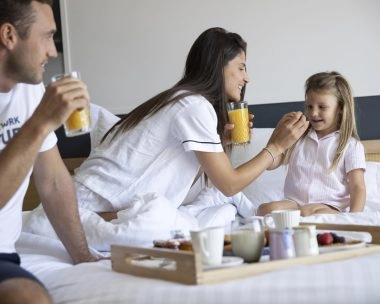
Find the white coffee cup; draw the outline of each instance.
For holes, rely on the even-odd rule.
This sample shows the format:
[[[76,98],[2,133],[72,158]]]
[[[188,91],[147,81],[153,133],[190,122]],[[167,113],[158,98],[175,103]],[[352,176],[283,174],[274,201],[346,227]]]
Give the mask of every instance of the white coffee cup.
[[[262,219],[263,218],[253,217],[252,218],[242,219],[237,219],[233,221],[231,225],[231,240],[232,250],[235,255],[244,259],[245,262],[258,262],[261,258],[264,245],[264,227]]]
[[[271,229],[279,229],[292,228],[299,225],[300,221],[300,210],[276,210],[271,212],[271,213],[264,216],[264,221],[266,226]],[[270,220],[272,220],[272,224],[271,222]]]
[[[222,263],[223,254],[224,238],[224,227],[210,227],[201,230],[195,231],[190,231],[192,243],[193,250],[201,255],[202,263],[205,265],[218,265]]]
[[[319,249],[316,234],[316,225],[302,225],[300,226],[292,227],[293,231],[293,237],[296,255],[297,257],[306,256],[319,255]]]

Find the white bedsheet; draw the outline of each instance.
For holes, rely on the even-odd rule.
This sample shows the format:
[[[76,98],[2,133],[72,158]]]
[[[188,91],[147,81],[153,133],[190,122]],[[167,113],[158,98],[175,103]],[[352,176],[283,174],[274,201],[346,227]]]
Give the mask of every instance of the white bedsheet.
[[[50,238],[23,232],[17,244],[17,250],[21,253],[22,265],[35,274],[45,284],[52,296],[55,303],[86,304],[106,303],[167,304],[188,304],[196,303],[200,304],[261,303],[295,304],[300,303],[332,303],[337,304],[364,303],[368,304],[380,303],[380,290],[378,286],[380,279],[380,254],[370,255],[336,262],[306,266],[299,266],[242,279],[216,284],[190,286],[160,280],[141,278],[112,271],[110,261],[104,260],[94,263],[83,264],[72,266],[69,257],[59,241]]]

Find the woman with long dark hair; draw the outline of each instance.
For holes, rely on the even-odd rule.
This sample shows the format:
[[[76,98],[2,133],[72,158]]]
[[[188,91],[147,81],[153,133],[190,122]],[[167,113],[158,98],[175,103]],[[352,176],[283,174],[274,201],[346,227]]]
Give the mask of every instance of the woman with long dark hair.
[[[112,127],[105,135],[101,143],[81,166],[75,177],[78,191],[78,199],[83,207],[99,212],[113,212],[127,208],[130,201],[137,195],[152,193],[165,197],[176,209],[180,206],[199,172],[203,172],[211,183],[226,196],[231,196],[240,191],[255,179],[273,163],[274,159],[291,146],[307,128],[308,124],[302,113],[289,113],[282,118],[269,141],[267,147],[251,160],[237,168],[233,168],[228,157],[230,146],[225,128],[228,123],[226,106],[228,102],[243,100],[245,87],[249,80],[246,68],[246,43],[238,34],[228,32],[221,28],[210,28],[202,33],[193,44],[188,55],[182,79],[171,88],[158,94],[134,109]]]

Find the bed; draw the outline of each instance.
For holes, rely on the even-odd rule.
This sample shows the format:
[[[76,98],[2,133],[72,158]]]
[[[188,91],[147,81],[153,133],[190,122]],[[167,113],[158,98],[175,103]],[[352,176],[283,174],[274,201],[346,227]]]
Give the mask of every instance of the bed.
[[[77,265],[73,266],[68,255],[60,242],[55,238],[34,233],[24,227],[16,248],[21,255],[23,266],[32,272],[45,284],[56,303],[166,303],[281,303],[380,303],[380,292],[378,285],[380,278],[380,254],[376,253],[333,262],[310,265],[300,265],[249,277],[212,284],[189,285],[155,279],[145,278],[117,272],[112,270],[111,261],[107,259],[96,262]],[[343,214],[339,216],[315,216],[301,219],[304,221],[316,223],[323,228],[330,229],[341,225],[349,230],[366,229],[371,232],[369,241],[380,245],[380,140],[372,139],[362,140],[366,147],[367,159],[366,184],[368,189],[366,211],[355,215]],[[258,180],[257,180],[243,191],[256,204],[281,197],[284,170],[266,171]],[[249,146],[236,149],[232,155],[232,162],[237,165],[256,153],[264,146],[272,130],[273,125],[255,125],[252,134],[252,141]],[[38,200],[30,188],[25,204],[24,216],[28,216]],[[75,155],[75,157],[65,157],[65,163],[71,171],[78,166],[86,155]],[[96,129],[102,131],[107,125],[107,114],[96,114]],[[82,138],[88,151],[88,145],[98,140],[100,134],[91,133],[91,138]],[[256,108],[252,110],[258,118],[261,109]]]

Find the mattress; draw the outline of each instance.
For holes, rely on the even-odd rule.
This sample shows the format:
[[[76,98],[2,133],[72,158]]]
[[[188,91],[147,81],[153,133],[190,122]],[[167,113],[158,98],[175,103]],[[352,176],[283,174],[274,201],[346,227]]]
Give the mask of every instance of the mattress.
[[[38,235],[23,232],[17,244],[17,248],[21,255],[23,266],[35,274],[45,284],[52,296],[55,303],[92,303],[134,303],[147,304],[157,303],[168,304],[205,303],[209,304],[252,303],[358,303],[380,303],[380,290],[377,285],[380,280],[380,254],[373,254],[340,261],[304,266],[297,266],[246,278],[228,281],[216,284],[196,285],[186,285],[155,279],[149,279],[116,272],[112,270],[110,260],[105,259],[97,262],[80,264],[73,266],[69,257],[60,242],[54,239]]]

